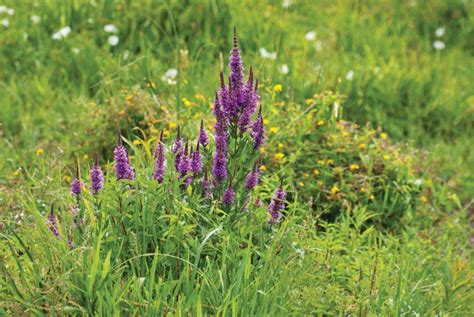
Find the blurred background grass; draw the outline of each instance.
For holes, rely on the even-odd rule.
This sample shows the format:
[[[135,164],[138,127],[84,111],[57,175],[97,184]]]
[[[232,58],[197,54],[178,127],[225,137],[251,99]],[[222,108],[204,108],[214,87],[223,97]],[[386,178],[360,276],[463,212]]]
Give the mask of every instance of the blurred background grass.
[[[11,172],[34,165],[36,150],[41,149],[48,153],[58,151],[68,156],[91,155],[97,145],[86,135],[102,136],[105,148],[108,138],[113,143],[114,127],[134,116],[127,124],[131,127],[148,120],[145,112],[182,124],[205,113],[218,82],[218,74],[230,45],[230,37],[233,25],[237,28],[246,65],[253,65],[265,90],[281,83],[286,99],[302,104],[316,93],[328,90],[338,91],[345,96],[343,103],[345,119],[365,125],[379,126],[396,140],[413,142],[415,146],[430,150],[432,161],[439,161],[439,174],[457,184],[463,197],[470,197],[474,191],[472,139],[474,116],[474,58],[473,2],[467,1],[282,1],[187,1],[7,1],[2,5],[15,10],[0,12],[0,88],[0,131],[3,143],[0,149],[0,166],[4,172],[0,181],[6,184]],[[124,101],[131,92],[136,90],[154,93],[156,97],[143,96],[147,101],[129,109],[125,119],[121,110],[134,102]],[[116,25],[119,42],[113,46],[108,43],[109,34],[103,29],[106,24]],[[170,67],[178,70],[175,86],[160,79]],[[64,39],[54,40],[51,35],[67,25],[72,30]],[[192,102],[195,107],[186,107],[186,100]]]

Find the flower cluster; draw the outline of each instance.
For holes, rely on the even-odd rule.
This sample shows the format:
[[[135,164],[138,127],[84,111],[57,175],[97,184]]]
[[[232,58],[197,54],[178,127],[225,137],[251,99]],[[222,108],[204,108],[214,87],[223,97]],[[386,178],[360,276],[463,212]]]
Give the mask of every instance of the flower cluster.
[[[177,126],[177,135],[170,149],[173,156],[173,162],[168,164],[166,159],[167,147],[163,139],[163,130],[153,153],[154,163],[152,178],[162,186],[174,181],[180,182],[180,188],[184,189],[192,184],[207,201],[219,204],[228,210],[236,210],[247,211],[252,192],[258,184],[263,170],[258,150],[265,142],[265,132],[261,105],[256,112],[259,103],[258,82],[255,78],[251,67],[249,71],[248,80],[244,81],[244,68],[236,34],[234,30],[234,39],[229,62],[230,74],[226,83],[223,72],[220,73],[221,84],[215,95],[213,113],[215,117],[214,134],[214,144],[213,148],[202,120],[195,141],[183,138],[181,127]],[[116,181],[135,181],[135,171],[131,165],[127,151],[119,136],[114,152],[114,168]],[[285,204],[286,194],[281,184],[268,206],[269,218],[268,222],[274,224],[280,220]],[[97,157],[90,171],[91,189],[92,194],[97,195],[104,186],[104,176]],[[77,197],[79,202],[82,185],[77,169],[77,177],[71,182],[71,193]],[[50,228],[54,233],[55,221],[51,213],[49,221]],[[175,171],[169,171],[167,165],[173,165]],[[134,189],[133,185],[129,188]]]

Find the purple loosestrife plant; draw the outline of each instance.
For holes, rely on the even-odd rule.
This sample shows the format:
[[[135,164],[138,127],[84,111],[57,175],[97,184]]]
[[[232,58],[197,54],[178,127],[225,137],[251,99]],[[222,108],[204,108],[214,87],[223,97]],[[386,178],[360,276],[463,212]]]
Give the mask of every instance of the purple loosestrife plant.
[[[99,158],[97,154],[95,158],[94,164],[90,171],[90,176],[91,184],[90,188],[92,193],[96,194],[103,188],[104,184],[104,175],[99,165]]]
[[[162,183],[164,179],[165,171],[166,166],[165,147],[163,143],[163,131],[161,131],[159,141],[154,152],[155,161],[155,165],[154,170],[153,179],[157,180],[160,183]]]
[[[202,159],[200,151],[200,142],[198,141],[196,146],[196,150],[194,151],[191,150],[191,171],[196,174],[201,172],[202,170]]]
[[[264,130],[264,126],[262,113],[262,109],[260,106],[259,111],[257,117],[252,126],[253,131],[252,132],[252,137],[254,141],[254,149],[256,150],[262,146],[265,140]]]
[[[209,138],[205,129],[204,130],[203,120],[201,120],[199,134],[198,139],[198,143],[205,147],[209,144]]]
[[[247,175],[245,183],[245,188],[249,190],[251,190],[258,185],[260,176],[260,172],[258,166],[259,165],[257,161],[254,165],[253,170]]]
[[[125,148],[121,143],[120,138],[118,143],[114,151],[114,159],[115,161],[114,168],[117,180],[127,179],[128,180],[135,180],[135,175],[134,171],[129,162],[128,154]]]
[[[178,126],[177,131],[177,137],[173,144],[172,149],[173,154],[175,154],[175,159],[174,164],[176,171],[179,171],[179,167],[180,161],[182,154],[183,138],[182,140],[180,126]]]
[[[79,196],[81,192],[81,188],[83,185],[81,181],[80,180],[79,171],[79,167],[76,161],[76,176],[72,181],[70,185],[70,190],[71,194],[78,197]]]
[[[222,197],[222,203],[227,206],[229,206],[233,204],[235,199],[235,195],[234,190],[231,183],[230,185],[226,188]]]
[[[51,232],[59,239],[60,239],[58,224],[57,219],[54,213],[54,204],[52,204],[51,207],[50,213],[47,219],[47,221],[46,223]]]
[[[186,143],[184,148],[182,152],[178,168],[179,176],[180,179],[184,179],[185,184],[188,185],[190,184],[192,180],[191,176],[187,175],[191,170],[191,165],[190,158],[188,155],[188,143]]]
[[[74,178],[76,179],[73,179],[70,186],[70,190],[72,195],[79,196],[81,192],[82,183],[78,178]]]
[[[285,207],[286,192],[283,189],[283,185],[281,181],[279,188],[275,191],[275,192],[269,205],[268,206],[267,210],[269,215],[268,223],[273,224],[277,223],[281,218],[282,217],[282,213],[281,212]]]

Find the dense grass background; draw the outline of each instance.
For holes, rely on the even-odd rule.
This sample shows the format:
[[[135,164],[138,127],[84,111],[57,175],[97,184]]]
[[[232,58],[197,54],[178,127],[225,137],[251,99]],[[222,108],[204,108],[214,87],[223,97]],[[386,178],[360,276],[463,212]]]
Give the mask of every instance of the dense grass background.
[[[141,268],[124,281],[119,263],[113,275],[96,282],[102,287],[93,295],[89,272],[109,270],[90,266],[108,256],[97,251],[102,240],[98,231],[84,261],[78,259],[77,254],[70,254],[66,264],[78,267],[85,277],[70,276],[68,267],[59,267],[50,281],[52,295],[37,285],[43,282],[17,277],[26,290],[29,284],[39,282],[25,300],[15,292],[6,269],[16,265],[6,245],[2,247],[3,307],[12,299],[21,303],[8,312],[27,308],[39,314],[67,308],[73,313],[97,310],[110,314],[113,303],[122,303],[116,308],[136,315],[147,312],[237,314],[297,314],[350,312],[384,315],[445,313],[460,316],[472,310],[472,269],[469,218],[474,190],[474,154],[472,150],[474,114],[474,4],[470,1],[289,1],[288,8],[279,1],[188,1],[7,1],[2,4],[15,10],[14,14],[0,13],[0,20],[8,19],[8,26],[0,25],[0,190],[2,228],[15,226],[14,215],[25,211],[37,216],[46,213],[53,198],[65,207],[70,199],[66,188],[76,159],[87,166],[98,149],[104,158],[110,158],[118,129],[131,140],[144,135],[132,128],[139,126],[150,138],[165,126],[171,134],[179,123],[189,135],[195,131],[202,117],[209,123],[209,106],[218,83],[218,72],[226,65],[233,27],[237,28],[246,66],[252,65],[261,83],[262,102],[270,131],[266,162],[269,171],[287,176],[294,216],[287,224],[292,233],[282,244],[281,254],[271,248],[262,253],[263,272],[249,265],[253,254],[234,251],[232,242],[217,242],[214,247],[232,250],[219,261],[229,260],[229,281],[218,286],[210,283],[221,278],[216,268],[209,264],[198,278],[203,287],[197,289],[187,280],[193,265],[161,284],[149,282],[146,293],[139,291],[140,278],[152,263],[133,263]],[[333,160],[341,166],[367,154],[367,161],[376,166],[385,152],[388,146],[414,159],[414,163],[393,164],[380,170],[362,170],[358,179],[367,179],[374,188],[375,202],[352,193],[352,176],[338,176],[331,164],[322,165],[318,160]],[[329,135],[340,138],[344,131],[334,126],[316,130],[313,120],[328,119],[335,100],[344,119],[366,128],[335,145],[324,142]],[[117,26],[119,42],[115,47],[107,43],[106,23]],[[169,68],[178,69],[177,85],[169,85],[160,79]],[[65,251],[52,247],[41,263],[56,263]],[[2,238],[21,250],[21,240],[5,229]],[[73,30],[63,40],[52,40],[52,35],[66,25]],[[343,200],[328,194],[334,183],[346,192]],[[379,213],[388,209],[398,210],[396,218],[381,219]],[[329,109],[312,117],[304,115],[314,107]],[[152,310],[134,303],[158,301]],[[370,152],[358,151],[361,140],[370,145]],[[263,58],[260,49],[275,53],[275,59]],[[413,178],[423,179],[423,189],[413,185]],[[265,191],[277,182],[276,177],[269,177]],[[189,254],[200,252],[199,245],[189,246]],[[435,40],[446,44],[441,51],[434,48]],[[349,145],[342,154],[337,149],[340,143]],[[388,221],[397,229],[385,233]],[[282,160],[273,158],[276,152],[286,154]],[[42,244],[30,252],[42,254]],[[346,212],[347,202],[358,207]],[[316,32],[314,39],[307,39],[307,32]],[[439,28],[446,29],[441,36],[435,34]],[[35,277],[35,265],[27,270]],[[94,302],[96,306],[84,307],[85,302]],[[313,178],[316,167],[322,176]],[[28,298],[39,299],[29,306]],[[232,284],[240,279],[249,284]],[[389,135],[381,141],[381,131]],[[309,217],[310,211],[322,216]],[[38,232],[31,236],[44,239]],[[273,89],[279,83],[283,90]]]

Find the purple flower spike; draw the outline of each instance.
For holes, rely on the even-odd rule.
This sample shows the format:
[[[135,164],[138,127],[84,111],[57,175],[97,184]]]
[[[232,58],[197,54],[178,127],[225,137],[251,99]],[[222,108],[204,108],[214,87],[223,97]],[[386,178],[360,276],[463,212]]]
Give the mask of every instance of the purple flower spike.
[[[173,144],[172,150],[175,155],[180,149],[183,145],[183,140],[181,136],[181,132],[180,127],[179,125],[177,128],[177,137]]]
[[[80,195],[81,191],[82,183],[80,180],[79,173],[79,166],[76,161],[76,178],[72,180],[71,184],[70,185],[70,190],[71,194],[76,196]]]
[[[198,142],[196,147],[196,151],[192,151],[191,154],[191,171],[194,173],[200,173],[202,170],[202,159],[200,151],[200,143]]]
[[[94,164],[90,171],[91,187],[90,187],[92,194],[96,194],[103,188],[104,184],[104,175],[99,165],[99,158],[98,153],[95,158]]]
[[[268,223],[272,224],[276,223],[280,220],[282,216],[281,212],[285,207],[286,192],[283,189],[282,180],[281,183],[278,189],[276,190],[270,203],[267,210],[270,216],[268,220]]]
[[[54,213],[54,204],[52,204],[51,207],[50,213],[47,219],[47,221],[46,223],[51,232],[59,239],[60,239],[59,233],[58,229],[59,230],[58,226],[57,219]]]
[[[133,169],[130,164],[127,152],[125,148],[121,143],[119,138],[119,143],[116,147],[114,151],[114,159],[115,161],[114,168],[117,180],[125,179],[132,180],[136,177]]]
[[[261,106],[260,106],[258,114],[252,128],[253,128],[252,135],[254,142],[254,149],[256,150],[261,147],[265,140],[264,130],[264,126],[262,114],[262,110]]]
[[[225,189],[222,199],[223,204],[228,206],[233,204],[235,198],[235,194],[231,184]]]
[[[214,154],[213,163],[213,175],[215,180],[218,184],[220,183],[227,178],[227,159],[225,155],[220,153],[216,153]]]
[[[229,79],[230,79],[230,83],[235,92],[239,92],[243,84],[244,70],[243,63],[241,58],[236,29],[234,28],[233,47],[230,53],[231,54],[229,63],[230,71],[231,71]]]
[[[209,143],[209,138],[204,128],[203,124],[203,120],[201,120],[200,128],[199,133],[198,141],[202,146],[206,147]]]
[[[70,188],[71,194],[74,195],[78,196],[79,195],[81,191],[82,183],[78,178],[75,178],[71,183]]]
[[[178,126],[177,133],[177,137],[173,144],[172,150],[175,155],[175,160],[174,164],[176,171],[179,171],[179,168],[180,160],[182,156],[182,152],[183,140],[181,136],[180,126]]]
[[[162,183],[164,179],[166,162],[165,149],[163,142],[163,129],[160,134],[160,138],[155,150],[154,154],[155,160],[155,167],[153,177],[153,179],[157,180],[160,183]]]
[[[257,186],[259,182],[259,179],[260,175],[258,167],[257,168],[258,163],[255,163],[255,164],[252,171],[247,175],[245,184],[245,188],[249,190],[250,190]]]
[[[190,184],[192,180],[192,176],[186,176],[191,170],[191,164],[190,159],[188,155],[188,143],[186,143],[184,148],[181,154],[181,156],[178,168],[178,172],[180,173],[179,178],[182,179],[184,178],[185,184],[188,185]]]

